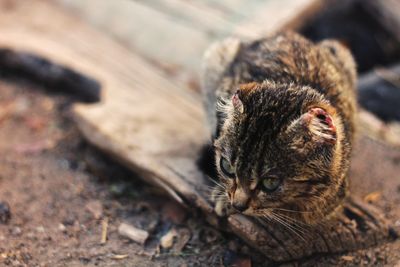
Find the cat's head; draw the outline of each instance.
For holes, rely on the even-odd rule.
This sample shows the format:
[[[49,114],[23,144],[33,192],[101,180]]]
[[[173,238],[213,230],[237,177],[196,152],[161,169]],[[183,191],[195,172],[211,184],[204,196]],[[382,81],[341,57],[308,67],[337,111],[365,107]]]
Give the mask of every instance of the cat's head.
[[[319,93],[310,87],[293,84],[281,84],[270,82],[243,84],[232,97],[220,104],[219,111],[224,117],[219,136],[214,143],[217,169],[226,192],[227,201],[238,211],[251,216],[270,217],[277,213],[286,215],[311,224],[329,214],[332,210],[345,195],[346,183],[344,177],[347,168],[346,163],[342,160],[343,146],[346,146],[342,122],[334,107]]]

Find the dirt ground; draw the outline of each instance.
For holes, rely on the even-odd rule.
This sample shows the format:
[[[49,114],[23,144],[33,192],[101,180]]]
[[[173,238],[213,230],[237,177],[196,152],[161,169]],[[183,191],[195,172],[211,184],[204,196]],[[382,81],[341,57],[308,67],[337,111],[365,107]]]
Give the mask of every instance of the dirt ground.
[[[70,111],[72,100],[65,96],[51,96],[29,84],[17,84],[1,81],[0,87],[0,266],[7,266],[242,266],[277,266],[255,252],[233,236],[219,233],[202,220],[201,214],[186,211],[155,188],[142,183],[135,175],[109,159],[84,141],[73,122]],[[385,265],[393,266],[400,263],[400,242],[396,242],[373,249],[351,253],[346,255],[320,256],[297,263],[286,263],[290,266]],[[118,234],[118,227],[122,221],[150,232],[149,238],[143,246]],[[393,218],[400,215],[395,203],[400,203],[400,187],[394,187],[391,198],[382,200],[378,206],[386,211]],[[178,234],[171,249],[160,248],[160,238],[174,228]],[[101,244],[102,228],[108,222],[106,244]],[[367,194],[371,191],[370,185],[366,185],[359,189]],[[8,220],[7,203],[12,217]]]

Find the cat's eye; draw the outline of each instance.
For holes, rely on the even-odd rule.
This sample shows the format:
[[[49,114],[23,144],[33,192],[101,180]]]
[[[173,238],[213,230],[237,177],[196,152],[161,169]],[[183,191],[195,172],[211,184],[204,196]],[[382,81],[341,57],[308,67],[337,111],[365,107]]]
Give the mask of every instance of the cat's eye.
[[[278,179],[280,178],[274,176],[270,176],[262,180],[262,190],[266,191],[267,192],[272,192],[276,190],[280,185],[281,183],[281,179]]]
[[[228,160],[223,157],[221,157],[220,162],[220,167],[223,173],[230,178],[234,178],[235,176],[235,171],[233,167]]]

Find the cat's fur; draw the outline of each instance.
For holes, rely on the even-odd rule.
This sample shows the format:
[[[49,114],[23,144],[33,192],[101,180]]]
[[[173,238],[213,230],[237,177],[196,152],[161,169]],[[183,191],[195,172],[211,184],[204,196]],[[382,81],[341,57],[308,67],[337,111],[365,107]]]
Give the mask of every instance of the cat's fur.
[[[213,47],[207,53],[204,83],[203,87],[206,100],[206,106],[214,141],[216,164],[220,178],[216,208],[217,213],[224,214],[223,210],[232,205],[245,214],[269,218],[275,215],[311,224],[316,223],[330,216],[340,205],[347,192],[347,175],[354,131],[354,116],[356,109],[355,93],[356,71],[355,64],[349,51],[337,42],[330,40],[315,44],[295,33],[287,32],[255,41],[243,42],[232,40]],[[228,161],[234,171],[234,177],[229,178],[221,169],[221,156]],[[267,178],[280,183],[279,187],[271,192],[265,192],[262,181]]]

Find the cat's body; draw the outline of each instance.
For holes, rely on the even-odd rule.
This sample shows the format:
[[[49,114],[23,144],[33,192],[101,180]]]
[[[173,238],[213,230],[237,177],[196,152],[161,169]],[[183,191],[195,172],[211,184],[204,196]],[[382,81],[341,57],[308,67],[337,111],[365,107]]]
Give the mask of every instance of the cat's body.
[[[294,220],[312,224],[327,218],[338,208],[347,191],[347,175],[354,131],[354,116],[356,109],[354,86],[356,78],[355,65],[350,53],[338,43],[329,40],[316,45],[295,33],[283,33],[256,41],[244,42],[229,40],[210,49],[206,57],[204,92],[208,117],[213,135],[217,168],[221,181],[216,206],[216,212],[222,214],[222,208],[232,205],[234,209],[248,215],[270,218],[274,216],[284,216]]]

